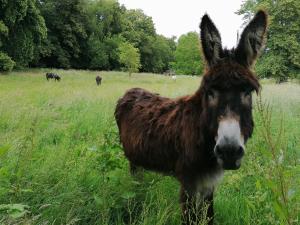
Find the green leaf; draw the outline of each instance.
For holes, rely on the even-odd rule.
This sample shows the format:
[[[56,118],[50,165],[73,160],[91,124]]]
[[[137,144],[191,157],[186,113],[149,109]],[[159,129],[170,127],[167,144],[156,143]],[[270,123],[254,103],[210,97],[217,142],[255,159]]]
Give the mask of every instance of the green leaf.
[[[136,195],[136,193],[132,192],[127,192],[125,193],[121,196],[121,197],[128,200],[129,199],[134,198]]]
[[[280,204],[279,205],[277,201],[273,201],[273,207],[277,215],[280,219],[282,221],[286,221],[286,217],[285,212]]]
[[[6,212],[9,216],[15,219],[22,217],[27,213],[30,211],[26,210],[30,207],[28,205],[18,204],[1,204],[0,207],[0,212],[2,211]]]

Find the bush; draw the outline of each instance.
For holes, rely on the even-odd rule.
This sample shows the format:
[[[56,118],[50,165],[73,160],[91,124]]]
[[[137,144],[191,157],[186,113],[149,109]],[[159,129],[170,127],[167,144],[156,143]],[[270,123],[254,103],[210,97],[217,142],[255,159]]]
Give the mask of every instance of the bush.
[[[15,62],[6,54],[2,52],[0,52],[0,71],[10,71],[14,68],[15,64]]]

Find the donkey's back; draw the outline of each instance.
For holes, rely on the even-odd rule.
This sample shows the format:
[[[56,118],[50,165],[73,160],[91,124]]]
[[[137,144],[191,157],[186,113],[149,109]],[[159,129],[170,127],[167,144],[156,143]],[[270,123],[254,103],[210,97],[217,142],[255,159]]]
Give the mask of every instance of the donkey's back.
[[[123,97],[118,101],[115,113],[117,124],[119,129],[121,142],[124,148],[125,155],[129,160],[131,165],[140,166],[149,169],[167,173],[173,173],[175,169],[175,165],[177,160],[178,155],[176,143],[176,131],[179,125],[178,120],[176,118],[178,115],[179,105],[177,101],[172,99],[166,98],[139,88],[134,88],[127,91]]]

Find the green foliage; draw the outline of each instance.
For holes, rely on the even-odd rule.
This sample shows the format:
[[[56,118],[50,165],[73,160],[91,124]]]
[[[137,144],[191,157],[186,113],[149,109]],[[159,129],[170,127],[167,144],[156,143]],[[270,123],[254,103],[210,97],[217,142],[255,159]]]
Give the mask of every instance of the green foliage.
[[[174,50],[175,43],[174,39],[169,39],[157,34],[156,33],[152,19],[152,18],[144,14],[142,10],[126,10],[123,16],[122,24],[123,30],[121,35],[129,42],[139,49],[141,57],[141,71],[153,72],[157,72],[161,73],[169,68],[169,63],[173,60],[174,54]]]
[[[0,51],[3,52],[2,57],[3,64],[2,69],[10,70],[12,64],[8,62],[9,57],[16,62],[17,67],[26,67],[30,66],[37,67],[75,68],[105,70],[121,70],[121,65],[119,59],[119,48],[122,43],[126,42],[131,44],[140,51],[141,71],[161,73],[169,69],[171,63],[174,59],[174,52],[176,47],[174,38],[169,39],[157,34],[151,17],[145,15],[142,10],[128,10],[122,6],[115,0],[64,0],[60,1],[52,0],[14,0],[12,1],[5,1],[1,4],[0,9],[4,13],[0,15]]]
[[[28,207],[27,205],[17,204],[1,204],[0,207],[0,215],[2,214],[7,215],[13,219],[17,219],[23,217],[26,213],[30,212],[26,209],[28,209]]]
[[[0,8],[1,13],[0,16],[0,33],[6,32],[6,36],[0,35],[2,46],[0,46],[0,50],[9,56],[12,60],[16,62],[16,67],[26,67],[33,61],[36,54],[39,50],[40,45],[42,40],[46,37],[46,28],[45,24],[44,19],[41,15],[39,10],[36,5],[36,0],[14,0],[10,1],[2,1]]]
[[[151,57],[149,57],[148,63],[149,63],[148,67],[149,67],[146,71],[148,71],[148,69],[152,72],[157,73],[162,73],[169,69],[170,68],[170,64],[174,61],[174,55],[176,47],[175,43],[174,38],[169,39],[164,37],[164,36],[159,35],[157,36],[151,40],[151,53],[152,51]]]
[[[80,0],[66,0],[62,1],[50,0],[45,1],[40,1],[39,7],[45,20],[48,31],[48,35],[47,40],[44,41],[42,46],[43,50],[40,61],[48,67],[75,68],[82,68],[81,64],[85,64],[81,60],[88,36],[88,32],[87,28],[88,22],[84,1]]]
[[[118,54],[117,50],[121,42],[123,42],[123,38],[120,37],[121,29],[121,18],[123,11],[118,2],[109,0],[100,0],[89,3],[87,10],[89,23],[89,29],[91,33],[88,39],[88,47],[87,51],[88,59],[88,67],[91,69],[99,69],[104,70],[119,69],[120,67],[118,59]]]
[[[196,75],[200,75],[203,69],[203,64],[201,59],[199,35],[195,32],[190,32],[185,35],[183,35],[179,38],[177,47],[175,53],[175,61],[172,65],[173,69],[175,69],[176,73],[179,74]]]
[[[0,71],[11,71],[15,65],[15,62],[6,54],[2,52],[0,52]]]
[[[8,33],[8,28],[7,27],[1,19],[0,21],[0,37],[4,38],[2,37],[7,37]],[[2,45],[1,38],[0,39],[0,48]]]
[[[140,64],[140,57],[139,50],[132,45],[133,44],[128,43],[124,42],[126,43],[122,43],[119,47],[119,57],[120,63],[124,65],[125,69],[125,70],[129,72],[129,76],[131,76],[132,73],[137,72],[141,65]]]
[[[119,59],[119,47],[122,43],[127,42],[131,44],[139,50],[141,60],[141,69],[144,71],[161,73],[168,69],[170,63],[174,57],[175,43],[174,38],[170,39],[164,37],[156,34],[152,18],[144,14],[143,10],[128,10],[122,6],[115,0],[64,0],[60,1],[52,0],[43,0],[39,1],[33,0],[28,1],[24,0],[4,1],[0,8],[4,13],[2,18],[0,15],[0,51],[8,55],[11,59],[15,61],[17,67],[36,67],[77,68],[97,70],[121,70],[121,65]]]
[[[269,26],[266,49],[262,56],[258,61],[256,68],[257,72],[260,77],[274,77],[279,82],[287,81],[288,78],[296,78],[300,79],[300,12],[300,2],[297,0],[282,0],[278,1],[268,0],[246,0],[237,14],[243,14],[245,21],[248,21],[253,13],[259,9],[263,8],[268,12],[270,25]]]

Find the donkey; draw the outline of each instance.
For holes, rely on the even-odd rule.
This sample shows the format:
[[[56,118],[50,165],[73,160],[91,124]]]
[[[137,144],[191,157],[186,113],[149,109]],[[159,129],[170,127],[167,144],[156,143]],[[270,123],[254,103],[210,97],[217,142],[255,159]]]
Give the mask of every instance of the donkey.
[[[61,78],[58,74],[52,73],[46,73],[46,78],[48,82],[50,78],[51,79],[54,79],[56,81],[60,81],[61,79]]]
[[[61,78],[58,74],[54,74],[53,77],[55,80],[56,81],[60,81],[61,79]]]
[[[97,77],[95,78],[97,86],[101,85],[102,77],[98,75],[99,76],[95,76]]]
[[[235,170],[239,168],[245,151],[245,144],[252,134],[254,125],[252,114],[252,93],[260,91],[260,84],[251,68],[263,47],[267,25],[267,14],[263,11],[259,11],[245,28],[238,43],[237,47],[230,50],[222,48],[220,35],[215,25],[207,14],[203,16],[200,26],[201,30],[201,42],[207,67],[199,88],[194,94],[173,99],[163,97],[140,88],[134,88],[127,91],[123,97],[118,100],[115,112],[115,117],[119,130],[120,140],[123,146],[125,154],[130,163],[131,172],[134,173],[139,166],[146,169],[172,175],[177,178],[181,185],[180,200],[182,208],[183,224],[196,224],[200,221],[203,208],[208,205],[206,218],[209,218],[209,224],[213,224],[213,193],[216,186],[222,177],[225,170]]]
[[[47,72],[46,74],[46,78],[48,82],[50,80],[48,79],[53,79],[54,78],[54,74],[52,73]]]

